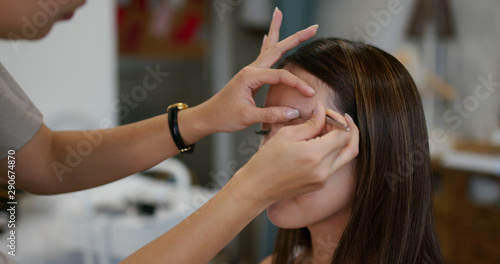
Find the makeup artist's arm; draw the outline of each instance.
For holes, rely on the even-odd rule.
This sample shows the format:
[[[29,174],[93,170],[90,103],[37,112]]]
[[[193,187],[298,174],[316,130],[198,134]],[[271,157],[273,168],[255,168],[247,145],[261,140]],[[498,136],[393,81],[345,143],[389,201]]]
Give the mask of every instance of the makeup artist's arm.
[[[16,153],[16,187],[37,194],[54,194],[85,189],[105,184],[146,169],[178,153],[177,147],[172,139],[169,129],[167,115],[163,114],[143,121],[108,129],[89,131],[52,131],[44,125],[28,143]],[[310,95],[307,84],[288,72],[269,69],[261,71],[244,69],[229,82],[225,89],[208,101],[198,106],[179,111],[178,116],[178,123],[182,138],[187,146],[212,133],[237,131],[257,122],[275,122],[279,120],[287,121],[286,112],[292,109],[282,107],[265,109],[260,109],[253,105],[251,91],[246,94],[240,92],[238,87],[250,85],[254,82],[260,83],[259,87],[264,83],[275,83],[282,82],[294,86]],[[298,117],[298,113],[289,119]],[[8,168],[5,164],[2,168]],[[242,97],[235,101],[238,96]],[[6,164],[6,160],[1,161]]]
[[[16,153],[16,187],[37,194],[53,194],[80,190],[105,184],[146,169],[178,153],[169,131],[167,118],[165,114],[139,122],[105,130],[85,131],[69,131],[55,132],[43,125],[36,135]],[[252,95],[264,84],[284,83],[296,88],[304,94],[310,96],[315,92],[303,81],[285,70],[269,69],[284,53],[316,34],[316,28],[312,27],[295,34],[278,43],[276,34],[271,34],[268,43],[255,62],[241,70],[222,90],[207,101],[197,106],[179,111],[178,116],[179,129],[186,145],[192,144],[211,133],[237,131],[245,128],[252,124],[262,122],[270,123],[296,118],[299,112],[283,107],[261,109],[256,106]],[[281,20],[281,12],[273,20],[270,31],[279,32],[279,24]],[[0,161],[0,172],[7,169],[7,158]],[[1,173],[3,178],[8,173]]]
[[[325,109],[319,102],[310,120],[300,125],[281,128],[231,179],[216,195],[198,210],[172,229],[125,259],[121,264],[131,264],[148,263],[152,264],[169,263],[179,263],[202,264],[207,263],[249,223],[269,206],[277,201],[321,189],[332,173],[354,158],[358,154],[359,132],[352,119],[348,118],[347,123],[351,130],[347,133],[336,129],[318,138],[325,125]],[[280,11],[275,12],[268,39],[264,42],[260,57],[251,65],[255,66],[270,67],[269,63],[275,59],[267,57],[277,41],[282,15]]]
[[[359,132],[352,119],[347,118],[350,132],[335,130],[317,138],[325,126],[325,110],[322,105],[318,104],[310,120],[300,125],[283,127],[257,152],[243,168],[239,170],[223,188],[210,200],[198,210],[172,229],[125,259],[121,264],[132,264],[147,263],[151,264],[170,263],[183,263],[198,264],[207,263],[249,223],[269,206],[277,201],[321,189],[327,181],[328,176],[354,158],[358,154]],[[272,166],[268,163],[272,156]]]

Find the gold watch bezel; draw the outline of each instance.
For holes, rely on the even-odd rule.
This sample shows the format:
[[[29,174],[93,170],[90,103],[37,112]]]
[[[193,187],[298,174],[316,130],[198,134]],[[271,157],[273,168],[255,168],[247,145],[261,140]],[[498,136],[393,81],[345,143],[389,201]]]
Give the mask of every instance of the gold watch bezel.
[[[175,103],[169,106],[168,105],[167,111],[172,108],[175,107],[176,107],[180,110],[187,109],[189,106],[185,103],[179,102],[181,103]]]

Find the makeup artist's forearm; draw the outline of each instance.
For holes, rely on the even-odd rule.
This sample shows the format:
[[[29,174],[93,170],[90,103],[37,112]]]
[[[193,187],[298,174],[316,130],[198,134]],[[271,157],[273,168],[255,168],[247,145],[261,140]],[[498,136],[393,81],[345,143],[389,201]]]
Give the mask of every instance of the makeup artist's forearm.
[[[164,160],[177,154],[178,150],[173,141],[169,130],[167,116],[164,114],[142,121],[109,129],[83,132],[79,131],[55,132],[54,146],[56,161],[64,165],[70,149],[77,150],[80,143],[86,140],[92,144],[92,150],[88,155],[82,156],[82,161],[80,165],[71,167],[71,171],[62,175],[62,182],[60,177],[52,177],[52,179],[58,178],[54,192],[65,192],[79,190],[97,186],[111,182],[151,167]],[[184,121],[195,120],[187,109],[179,112],[179,126],[186,144],[189,145],[204,137],[206,133],[198,131],[191,124]],[[94,142],[88,138],[94,135]],[[102,140],[96,140],[102,135]]]
[[[201,263],[206,264],[226,245],[249,223],[263,211],[268,205],[257,201],[253,201],[245,194],[246,190],[252,190],[246,186],[243,186],[243,181],[233,178],[209,201],[197,211],[172,229],[130,256],[120,264],[131,264],[148,263],[152,264],[167,263],[187,263],[194,264]]]
[[[176,154],[177,150],[170,136],[166,115],[161,115],[146,120],[109,129],[90,131],[72,131],[54,132],[53,149],[55,161],[72,169],[58,176],[51,179],[59,179],[55,186],[59,192],[75,191],[97,186],[111,182],[151,167],[163,160]],[[78,153],[78,145],[88,145],[92,143],[92,149],[88,155],[79,155],[81,159],[80,165],[68,164],[67,159],[71,149]],[[86,154],[81,151],[79,154]]]

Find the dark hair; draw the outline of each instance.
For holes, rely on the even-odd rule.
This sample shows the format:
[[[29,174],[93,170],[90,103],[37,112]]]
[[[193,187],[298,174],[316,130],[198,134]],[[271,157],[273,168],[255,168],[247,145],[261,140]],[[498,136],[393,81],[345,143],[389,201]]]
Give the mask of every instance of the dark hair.
[[[359,153],[355,167],[356,186],[350,218],[343,232],[333,256],[332,263],[343,264],[373,263],[384,264],[444,263],[442,258],[435,231],[432,204],[432,190],[427,130],[420,97],[415,84],[410,75],[401,63],[391,55],[373,46],[358,42],[334,38],[327,38],[313,41],[303,46],[294,53],[284,59],[281,65],[293,64],[314,75],[334,90],[333,102],[339,110],[352,116],[360,131]],[[307,228],[300,229],[279,229],[273,256],[273,264],[292,264],[297,248],[311,249],[311,238]]]

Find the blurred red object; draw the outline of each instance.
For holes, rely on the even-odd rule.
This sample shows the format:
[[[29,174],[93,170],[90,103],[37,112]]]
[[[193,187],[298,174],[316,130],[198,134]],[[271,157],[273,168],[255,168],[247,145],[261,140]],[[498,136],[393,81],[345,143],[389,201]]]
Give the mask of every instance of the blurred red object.
[[[120,55],[143,56],[193,57],[202,57],[205,50],[205,42],[202,32],[206,27],[207,13],[207,6],[205,0],[188,0],[177,9],[171,9],[159,10],[161,6],[156,9],[149,7],[154,5],[146,0],[133,0],[128,4],[123,4],[118,6],[117,13],[117,25],[119,34],[119,47]],[[154,14],[153,11],[168,11],[168,22],[158,13]],[[163,7],[167,7],[167,4],[160,3]]]

